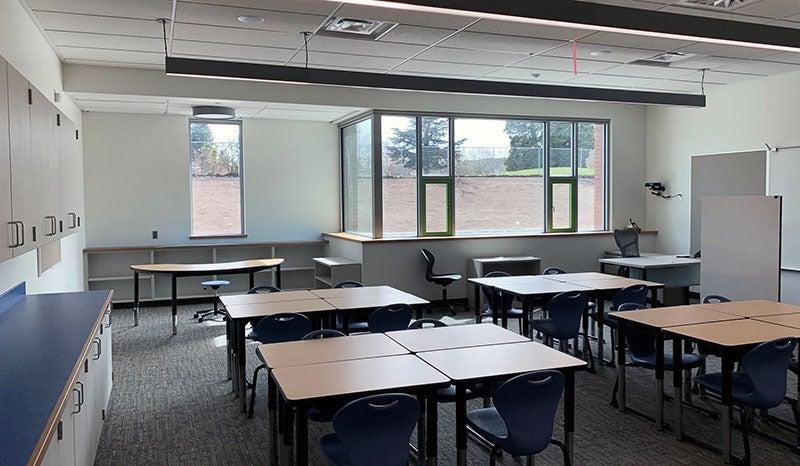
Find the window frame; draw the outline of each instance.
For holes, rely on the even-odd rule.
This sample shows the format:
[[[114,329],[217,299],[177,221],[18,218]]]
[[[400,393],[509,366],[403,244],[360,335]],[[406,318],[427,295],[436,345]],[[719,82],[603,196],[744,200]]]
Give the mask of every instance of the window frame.
[[[368,118],[372,118],[373,155],[373,230],[371,238],[379,239],[384,238],[383,225],[382,147],[381,117],[386,115],[416,118],[417,128],[417,236],[403,235],[397,238],[420,238],[428,236],[423,234],[422,217],[424,213],[422,202],[423,179],[449,179],[451,184],[450,212],[448,217],[450,234],[441,236],[455,236],[469,238],[473,235],[456,235],[455,224],[456,199],[454,194],[455,184],[455,157],[454,124],[456,119],[474,119],[517,120],[541,122],[545,123],[544,140],[543,198],[544,208],[540,215],[543,219],[543,231],[537,234],[576,232],[608,231],[611,211],[610,200],[610,176],[612,163],[611,144],[611,129],[612,123],[610,119],[586,117],[568,117],[440,112],[418,111],[405,111],[373,109],[350,118],[339,123],[340,135],[340,153],[341,183],[344,187],[344,157],[341,144],[341,130],[345,127]],[[578,223],[578,180],[579,176],[578,159],[578,128],[580,123],[590,123],[604,125],[602,186],[603,192],[603,230],[580,230]],[[554,180],[574,179],[573,203],[574,207],[572,212],[574,229],[564,230],[550,228],[551,217],[550,206],[549,126],[551,122],[572,122],[572,177],[553,177]],[[445,118],[449,119],[449,176],[422,176],[421,149],[421,121],[422,117]],[[346,205],[344,201],[344,188],[342,188],[341,230],[345,232]],[[510,231],[506,234],[499,232],[490,236],[505,236],[516,232]]]
[[[245,170],[243,135],[243,121],[239,119],[226,120],[222,120],[195,118],[189,118],[187,127],[188,131],[188,150],[189,162],[188,166],[189,178],[189,218],[190,222],[189,227],[189,239],[239,238],[247,238],[246,230],[245,183],[244,168]],[[237,125],[239,128],[239,168],[240,198],[240,233],[201,235],[195,234],[194,229],[193,207],[194,202],[192,189],[193,177],[191,161],[192,151],[191,128],[194,123],[218,124]]]

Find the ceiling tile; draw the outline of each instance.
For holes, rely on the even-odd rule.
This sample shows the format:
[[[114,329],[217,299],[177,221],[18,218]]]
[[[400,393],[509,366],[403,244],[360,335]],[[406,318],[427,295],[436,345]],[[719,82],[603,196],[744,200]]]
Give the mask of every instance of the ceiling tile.
[[[756,79],[759,77],[748,74],[744,74],[711,70],[707,70],[706,73],[705,79],[707,83],[729,84]],[[689,80],[700,81],[702,78],[702,73],[696,72],[681,78],[685,80]]]
[[[512,66],[521,69],[551,70],[573,72],[573,60],[570,58],[554,57],[539,55],[523,61]],[[603,71],[618,66],[618,63],[579,59],[577,62],[578,71],[588,73]]]
[[[153,20],[129,19],[106,17],[93,17],[84,15],[61,13],[41,12],[36,15],[45,30],[53,30],[83,32],[125,35],[147,37],[162,37],[163,33],[161,24]]]
[[[460,29],[475,20],[464,16],[440,14],[410,10],[396,9],[377,7],[365,5],[351,4],[345,4],[337,11],[336,16],[363,19],[390,21],[405,25],[430,27],[434,28],[453,29]]]
[[[153,38],[84,33],[52,31],[48,33],[54,45],[59,46],[70,46],[139,51],[158,52],[163,53],[164,48],[163,39],[159,38]]]
[[[193,41],[265,46],[295,49],[304,43],[300,34],[250,29],[245,29],[177,23],[174,30],[174,40],[189,40]]]
[[[701,87],[699,83],[688,81],[666,80],[659,80],[649,83],[643,87],[658,91],[664,91],[697,94],[701,94]],[[713,84],[706,83],[705,87],[707,91]]]
[[[410,44],[423,45],[427,46],[432,45],[447,37],[457,31],[454,30],[421,27],[413,26],[399,25],[380,38],[378,42],[390,42]]]
[[[563,41],[577,39],[591,33],[590,30],[561,27],[547,26],[518,22],[489,20],[483,20],[467,29],[471,31],[513,36],[539,38]]]
[[[109,16],[130,18],[151,19],[162,17],[170,18],[172,0],[126,0],[122,1],[94,0],[26,0],[31,9],[35,11],[63,12],[99,16]]]
[[[673,63],[671,67],[676,68],[693,69],[697,70],[704,69],[713,69],[739,61],[739,59],[701,55],[698,56],[682,59]]]
[[[343,54],[320,52],[311,52],[309,55],[309,66],[321,66],[341,68],[348,68],[366,70],[379,70],[384,71],[400,63],[403,60],[396,58],[390,58],[374,57],[359,55]],[[298,65],[303,64],[305,59],[303,52],[296,55],[292,61],[293,64]]]
[[[600,74],[589,74],[587,75],[582,75],[568,81],[569,84],[588,85],[594,86],[627,87],[640,87],[654,80],[651,78],[620,76],[615,76]]]
[[[765,18],[742,13],[740,8],[733,11],[720,11],[702,8],[683,6],[677,3],[666,7],[658,11],[693,16],[700,16],[710,18],[732,21],[763,23]]]
[[[170,105],[185,105],[189,106],[206,105],[220,105],[233,107],[237,109],[259,109],[263,108],[264,102],[228,100],[195,98],[180,98],[170,97],[168,100]]]
[[[104,61],[117,63],[164,65],[164,57],[163,52],[142,52],[111,50],[91,48],[67,47],[59,47],[58,50],[65,59]]]
[[[417,56],[416,58],[426,60],[448,62],[488,65],[505,66],[526,58],[528,54],[521,54],[490,52],[459,49],[443,47],[434,47]]]
[[[773,18],[785,18],[796,14],[800,14],[800,3],[796,0],[763,0],[749,5],[745,5],[736,9],[737,13]]]
[[[706,43],[698,43],[700,42],[678,49],[680,52],[714,56],[721,57],[726,57],[746,59],[753,59],[766,58],[767,56],[775,54],[774,50],[758,48],[736,46]]]
[[[401,72],[410,71],[420,73],[424,73],[428,72],[443,75],[447,75],[470,76],[474,77],[481,76],[495,70],[497,67],[483,65],[465,64],[447,63],[419,60],[411,60],[398,67],[397,71]]]
[[[715,70],[720,71],[724,71],[740,73],[745,73],[761,75],[771,75],[778,74],[800,70],[800,65],[774,62],[752,60],[750,61],[743,61],[733,64],[720,67]]]
[[[332,3],[312,0],[188,0],[194,3],[231,7],[238,7],[248,9],[258,9],[321,15],[326,16],[336,7],[336,3]]]
[[[781,62],[787,63],[800,64],[800,53],[792,52],[782,52],[766,57],[766,59],[770,61]]]
[[[482,78],[488,80],[512,80],[518,82],[526,82],[532,84],[536,84],[544,82],[561,82],[575,77],[572,72],[549,70],[513,68],[506,68],[496,71]],[[539,76],[534,78],[531,74],[536,74]]]
[[[165,103],[161,102],[138,102],[126,101],[104,100],[77,100],[78,105],[82,108],[87,109],[118,109],[123,108],[133,110],[145,110],[149,109],[165,111]]]
[[[348,114],[346,113],[340,115],[323,112],[304,111],[284,110],[275,110],[267,108],[253,116],[256,118],[263,119],[299,120],[304,121],[308,121],[331,122]]]
[[[389,42],[375,41],[318,36],[310,39],[309,44],[310,51],[354,54],[393,58],[408,58],[415,54],[425,50],[425,46]]]
[[[82,108],[83,111],[89,113],[122,113],[145,114],[165,114],[165,109],[161,108],[133,109],[125,107],[89,107],[87,108]]]
[[[290,58],[293,50],[289,49],[239,45],[193,42],[176,40],[173,43],[172,53],[178,55],[189,55],[234,61],[238,59],[253,60],[265,62],[284,62]]]
[[[658,51],[669,51],[690,45],[692,41],[668,39],[632,34],[627,34],[607,32],[598,32],[579,40],[580,44],[586,43],[591,44],[609,45],[634,49],[642,49]]]
[[[176,22],[252,29],[297,33],[315,30],[325,17],[319,15],[301,14],[295,13],[257,10],[192,3],[178,1],[176,13]],[[251,15],[263,17],[265,22],[254,24],[241,23],[237,19],[239,15]]]
[[[626,76],[636,77],[655,78],[660,79],[677,78],[693,72],[686,69],[654,66],[632,65],[622,65],[603,72],[605,73]]]
[[[478,50],[496,52],[523,53],[521,54],[538,53],[563,45],[565,42],[552,40],[527,38],[493,34],[489,34],[470,32],[461,32],[441,43],[442,46],[473,50]]]

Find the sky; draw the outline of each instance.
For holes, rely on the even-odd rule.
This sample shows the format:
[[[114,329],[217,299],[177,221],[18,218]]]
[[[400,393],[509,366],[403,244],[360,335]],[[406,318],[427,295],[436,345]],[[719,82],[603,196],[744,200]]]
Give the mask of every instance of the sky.
[[[463,147],[497,147],[506,148],[510,147],[509,138],[504,132],[505,124],[505,120],[489,119],[467,119],[459,118],[455,120],[455,138],[459,140],[466,137]],[[409,118],[401,116],[382,116],[383,125],[382,134],[384,139],[391,134],[391,129],[395,127],[403,128],[407,127]]]

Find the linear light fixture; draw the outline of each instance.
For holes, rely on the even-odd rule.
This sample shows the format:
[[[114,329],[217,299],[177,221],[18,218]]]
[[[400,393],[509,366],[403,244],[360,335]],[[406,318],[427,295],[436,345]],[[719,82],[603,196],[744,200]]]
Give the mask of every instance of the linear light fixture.
[[[687,15],[573,0],[540,0],[530,1],[508,0],[326,0],[338,3],[346,3],[404,10],[409,10],[503,21],[518,22],[539,25],[638,35],[661,38],[800,53],[800,33],[795,29],[691,15]]]
[[[533,84],[513,82],[476,80],[332,70],[291,66],[219,61],[173,57],[166,57],[166,74],[173,76],[196,77],[318,85],[341,86],[347,87],[483,95],[546,98],[642,104],[651,104],[705,107],[705,95],[669,93],[556,85]]]

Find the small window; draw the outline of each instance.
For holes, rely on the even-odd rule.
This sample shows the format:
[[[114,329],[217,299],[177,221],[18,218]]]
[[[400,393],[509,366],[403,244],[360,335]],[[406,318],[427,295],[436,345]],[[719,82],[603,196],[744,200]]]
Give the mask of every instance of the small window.
[[[190,121],[191,204],[191,237],[236,236],[244,235],[243,210],[241,127],[239,122],[220,122]]]

